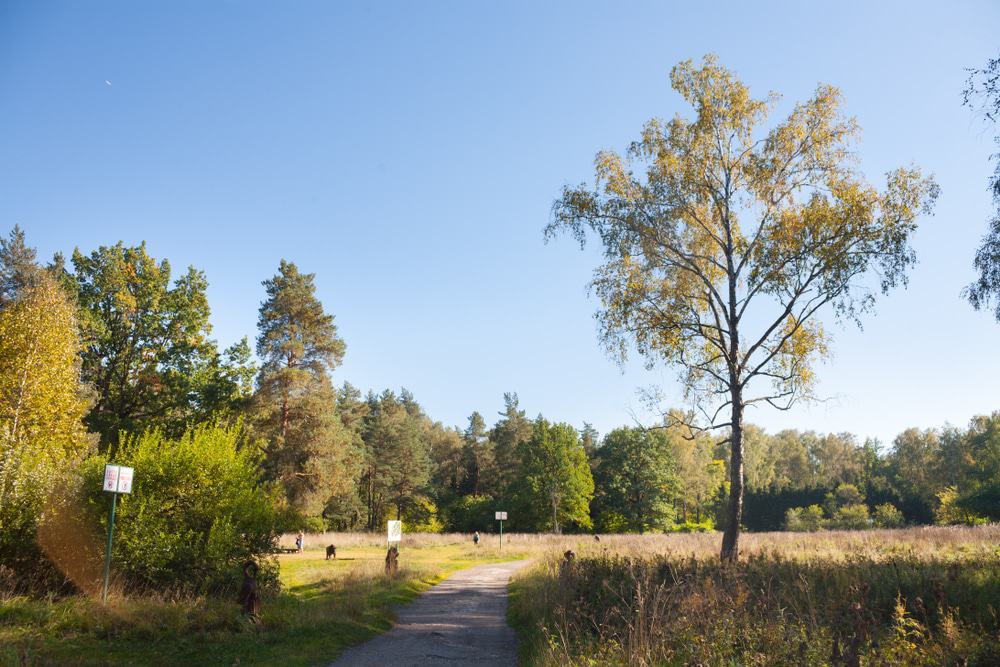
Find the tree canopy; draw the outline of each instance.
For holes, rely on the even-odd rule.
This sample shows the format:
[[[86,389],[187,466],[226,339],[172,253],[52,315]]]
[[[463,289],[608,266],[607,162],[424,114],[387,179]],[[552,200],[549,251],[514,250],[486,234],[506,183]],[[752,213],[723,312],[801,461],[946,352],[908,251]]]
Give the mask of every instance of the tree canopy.
[[[993,306],[995,318],[1000,322],[1000,133],[993,137],[999,151],[992,156],[996,166],[988,179],[988,187],[992,194],[994,204],[997,210],[988,222],[988,229],[975,256],[974,263],[978,276],[965,290],[965,295],[976,310]],[[989,60],[983,68],[972,69],[963,92],[963,104],[980,112],[985,122],[995,127],[1000,119],[1000,56]]]
[[[547,236],[566,231],[583,244],[592,231],[603,246],[605,262],[596,271],[592,286],[602,305],[598,315],[603,341],[610,352],[623,360],[633,348],[651,364],[662,362],[678,365],[686,392],[703,414],[702,428],[728,428],[730,446],[730,505],[721,555],[728,560],[737,558],[743,487],[743,416],[746,406],[762,403],[785,409],[813,395],[816,361],[827,354],[829,338],[816,315],[826,306],[838,317],[857,322],[874,304],[876,295],[903,283],[915,257],[910,241],[919,213],[929,212],[939,189],[914,166],[889,171],[881,191],[868,183],[851,162],[858,124],[841,113],[841,93],[831,85],[818,85],[815,94],[766,132],[761,131],[779,96],[773,93],[760,100],[713,56],[707,56],[700,67],[687,60],[671,70],[671,85],[695,111],[692,119],[650,120],[624,155],[605,150],[596,156],[596,186],[566,187],[554,206]]]

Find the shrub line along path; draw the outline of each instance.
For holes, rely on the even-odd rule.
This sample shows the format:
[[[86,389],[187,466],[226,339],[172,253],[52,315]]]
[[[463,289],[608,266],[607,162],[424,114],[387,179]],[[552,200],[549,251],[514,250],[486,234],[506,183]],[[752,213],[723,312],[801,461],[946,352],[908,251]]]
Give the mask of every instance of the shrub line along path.
[[[513,667],[517,662],[517,638],[506,622],[508,585],[511,575],[529,561],[510,562],[477,566],[455,572],[449,578],[420,595],[415,601],[397,609],[395,626],[388,632],[360,645],[348,649],[328,667],[383,667],[387,665],[418,665],[423,666],[475,664],[479,667]]]

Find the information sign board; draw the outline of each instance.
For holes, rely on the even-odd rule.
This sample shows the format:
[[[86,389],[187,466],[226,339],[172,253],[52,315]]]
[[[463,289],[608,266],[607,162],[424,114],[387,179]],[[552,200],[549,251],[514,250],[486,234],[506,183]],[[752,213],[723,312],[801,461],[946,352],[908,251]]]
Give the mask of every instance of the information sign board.
[[[396,542],[401,542],[402,534],[402,522],[398,520],[389,520],[387,523],[387,540],[389,543]]]

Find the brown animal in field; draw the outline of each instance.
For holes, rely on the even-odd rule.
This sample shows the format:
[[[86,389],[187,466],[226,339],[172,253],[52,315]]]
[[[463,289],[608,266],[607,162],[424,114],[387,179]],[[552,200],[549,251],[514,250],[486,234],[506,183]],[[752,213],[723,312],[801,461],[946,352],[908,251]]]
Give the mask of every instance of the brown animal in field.
[[[238,600],[242,607],[243,614],[248,616],[251,621],[255,623],[260,622],[260,596],[256,577],[258,572],[258,567],[256,563],[252,561],[247,561],[243,567],[243,573],[244,577],[239,594]]]
[[[385,561],[385,572],[387,576],[394,577],[398,570],[398,547],[394,545],[388,549]]]
[[[332,557],[336,560],[336,547],[333,545],[328,545],[326,548],[326,560],[328,560]]]
[[[600,542],[600,538],[599,535],[595,534],[593,535],[595,542]]]
[[[564,586],[573,573],[576,555],[571,549],[564,552],[564,560],[559,563],[559,573],[560,581]]]

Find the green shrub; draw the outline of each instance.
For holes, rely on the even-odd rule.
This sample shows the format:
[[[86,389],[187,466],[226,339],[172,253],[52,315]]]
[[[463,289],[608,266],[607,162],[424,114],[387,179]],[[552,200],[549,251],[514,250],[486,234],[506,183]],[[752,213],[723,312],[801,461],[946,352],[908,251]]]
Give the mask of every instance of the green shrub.
[[[837,528],[847,530],[857,530],[866,529],[871,527],[871,522],[868,509],[866,505],[858,503],[844,506],[837,509],[834,514],[831,520],[831,524]]]
[[[0,446],[0,529],[0,562],[20,570],[27,562],[38,558],[36,539],[37,528],[52,487],[62,481],[63,471],[42,451],[42,447],[26,447],[5,449]]]
[[[155,431],[124,439],[113,463],[135,467],[133,493],[119,497],[113,555],[115,572],[128,586],[154,590],[215,591],[238,586],[243,561],[254,558],[261,565],[261,584],[276,582],[276,565],[269,557],[279,524],[280,495],[275,487],[261,482],[258,451],[242,442],[240,426],[228,427],[208,425],[195,428],[174,441]],[[92,514],[105,528],[110,497],[101,490],[104,467],[109,461],[105,454],[84,461],[82,494]]]
[[[894,528],[902,525],[904,519],[900,510],[890,503],[884,503],[875,507],[874,515],[873,519],[876,526],[882,528]]]
[[[824,526],[823,512],[820,506],[815,504],[802,508],[792,508],[786,511],[786,518],[785,527],[787,531],[810,532],[814,532],[819,530]]]
[[[688,521],[672,526],[670,532],[693,533],[698,533],[711,532],[716,529],[712,517],[706,517],[703,521],[699,522],[693,521]]]
[[[975,525],[985,523],[985,519],[978,516],[963,504],[957,491],[954,487],[947,487],[937,494],[938,506],[934,511],[935,523],[941,525]]]
[[[328,522],[321,517],[317,517],[301,517],[298,523],[297,528],[309,533],[324,533],[328,528]]]
[[[837,486],[835,490],[826,494],[824,501],[824,505],[829,515],[834,515],[838,509],[846,506],[853,505],[863,504],[865,499],[855,485],[846,483],[842,483]]]

